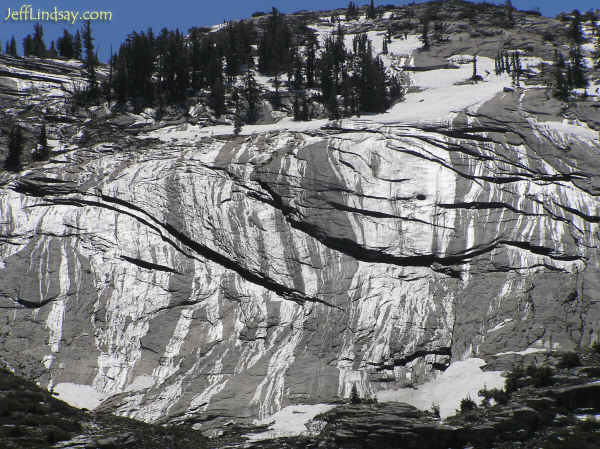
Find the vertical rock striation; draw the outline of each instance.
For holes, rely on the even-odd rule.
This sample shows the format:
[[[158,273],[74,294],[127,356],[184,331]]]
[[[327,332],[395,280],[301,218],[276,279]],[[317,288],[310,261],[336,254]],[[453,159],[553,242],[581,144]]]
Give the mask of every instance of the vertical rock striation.
[[[474,112],[461,112],[447,125],[382,124],[344,120],[340,128],[301,133],[277,132],[247,137],[187,141],[177,146],[141,137],[133,150],[118,139],[64,154],[48,164],[6,181],[0,191],[0,350],[6,363],[24,372],[43,364],[39,379],[45,386],[67,382],[88,385],[112,397],[108,402],[122,414],[146,420],[264,417],[291,403],[321,402],[348,395],[354,383],[363,396],[391,386],[419,382],[452,360],[531,348],[575,347],[599,338],[598,213],[598,141],[584,133],[555,132],[557,122],[543,122],[515,107],[512,94],[498,96]]]

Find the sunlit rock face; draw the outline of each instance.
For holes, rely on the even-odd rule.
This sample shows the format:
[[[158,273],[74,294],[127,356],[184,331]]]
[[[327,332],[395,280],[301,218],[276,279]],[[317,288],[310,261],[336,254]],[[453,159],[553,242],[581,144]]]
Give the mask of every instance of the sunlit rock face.
[[[43,366],[40,382],[49,386],[67,382],[90,386],[112,398],[107,403],[121,414],[151,421],[197,417],[201,419],[265,417],[292,403],[325,402],[348,394],[354,383],[362,396],[424,380],[454,360],[533,348],[568,348],[598,339],[599,307],[598,239],[599,145],[596,134],[584,128],[539,121],[515,107],[516,94],[502,94],[473,112],[456,114],[444,125],[379,124],[366,121],[342,121],[337,128],[303,132],[281,132],[170,143],[140,138],[115,139],[62,154],[49,163],[12,178],[4,174],[0,200],[0,289],[1,355],[15,370]]]

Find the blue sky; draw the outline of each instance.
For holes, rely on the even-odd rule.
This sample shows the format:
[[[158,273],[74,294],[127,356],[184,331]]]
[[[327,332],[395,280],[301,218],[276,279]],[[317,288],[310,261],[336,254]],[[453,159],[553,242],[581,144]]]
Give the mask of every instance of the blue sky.
[[[111,46],[116,51],[120,44],[131,31],[145,30],[150,27],[157,31],[164,27],[186,31],[193,26],[205,26],[223,22],[223,20],[234,20],[248,17],[255,11],[270,11],[272,5],[283,12],[294,12],[302,9],[313,10],[325,10],[348,6],[348,0],[224,0],[220,1],[200,0],[159,0],[105,0],[92,2],[87,0],[3,0],[0,9],[0,40],[4,48],[4,43],[14,35],[18,41],[20,54],[22,54],[22,40],[26,34],[31,33],[34,21],[5,21],[9,10],[19,10],[22,5],[31,4],[35,15],[37,10],[51,10],[55,7],[59,10],[76,10],[81,14],[85,11],[112,11],[112,22],[93,22],[92,27],[101,59],[106,60]],[[578,9],[583,12],[598,6],[598,0],[573,0],[567,4],[557,0],[513,0],[513,5],[520,9],[539,9],[545,16],[553,16],[566,9]],[[43,22],[46,44],[57,38],[65,27],[73,33],[81,27],[81,22],[74,25],[65,23]],[[375,5],[390,4],[400,5],[410,3],[410,0],[376,0]],[[354,0],[358,5],[367,4],[369,0]],[[498,0],[492,3],[505,3]]]

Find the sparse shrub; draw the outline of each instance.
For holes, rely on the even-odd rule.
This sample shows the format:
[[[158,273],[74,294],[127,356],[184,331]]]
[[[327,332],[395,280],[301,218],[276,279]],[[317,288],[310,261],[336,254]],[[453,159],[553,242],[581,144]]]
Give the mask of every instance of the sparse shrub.
[[[435,418],[440,418],[440,406],[439,404],[434,402],[431,407],[431,412]]]
[[[600,342],[594,342],[591,347],[592,351],[597,353],[600,354]]]
[[[529,384],[531,384],[537,387],[542,387],[552,385],[553,381],[553,372],[550,367],[542,366],[538,367],[532,364],[525,369],[521,364],[514,366],[512,370],[507,373],[505,384],[505,391],[509,394]]]
[[[505,391],[509,394],[517,390],[526,384],[523,380],[526,374],[522,364],[518,364],[513,366],[512,370],[507,373],[505,383]]]
[[[526,371],[527,375],[531,377],[533,385],[536,387],[543,387],[552,385],[553,381],[552,377],[553,373],[552,368],[544,366],[538,367],[534,365],[529,365]]]
[[[483,398],[482,402],[484,406],[489,406],[492,399],[498,404],[504,405],[508,402],[509,394],[505,391],[501,389],[496,388],[488,390],[487,388],[483,388],[485,389],[479,390],[478,395]]]
[[[477,408],[477,404],[468,396],[467,397],[462,399],[460,402],[460,410],[461,414],[465,414],[473,411]]]
[[[356,385],[354,383],[351,390],[350,401],[352,404],[356,404],[361,403],[361,398],[359,397]]]
[[[503,405],[507,404],[509,399],[509,396],[507,392],[501,389],[493,389],[492,392],[492,397],[496,402],[497,403]]]
[[[562,354],[558,366],[561,368],[571,368],[581,366],[581,361],[579,355],[575,352],[567,352]]]
[[[362,403],[369,404],[377,404],[378,402],[376,396],[371,396],[373,397],[365,398],[360,399]]]

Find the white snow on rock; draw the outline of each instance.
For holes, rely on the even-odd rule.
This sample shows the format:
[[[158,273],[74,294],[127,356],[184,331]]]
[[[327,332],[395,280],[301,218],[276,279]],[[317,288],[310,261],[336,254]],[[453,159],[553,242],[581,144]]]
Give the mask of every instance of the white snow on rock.
[[[106,394],[98,392],[93,386],[71,383],[60,383],[53,387],[53,392],[58,393],[57,398],[77,408],[84,408],[92,410],[99,406],[107,396]]]
[[[472,358],[452,363],[449,368],[436,378],[415,388],[405,388],[398,390],[384,390],[377,393],[376,398],[381,402],[404,402],[423,410],[431,409],[433,403],[440,406],[440,416],[444,418],[455,414],[462,398],[469,397],[477,402],[481,401],[476,392],[485,387],[489,389],[496,388],[504,388],[504,378],[501,371],[481,371],[481,366],[485,365],[485,361],[478,358]]]
[[[510,351],[498,353],[496,354],[497,356],[508,355],[525,355],[535,353],[546,352],[549,350],[546,348],[528,348],[522,351]]]
[[[539,131],[545,134],[550,134],[558,139],[569,140],[569,138],[578,138],[582,140],[600,140],[600,132],[589,128],[585,123],[574,121],[569,121],[565,119],[561,122],[556,121],[538,122],[535,124]]]
[[[333,404],[315,404],[313,405],[301,405],[287,406],[276,413],[270,416],[260,420],[256,420],[253,424],[260,425],[264,425],[272,423],[267,431],[255,434],[246,435],[250,441],[258,441],[268,439],[301,435],[307,433],[307,428],[304,426],[317,415],[329,411],[337,406]]]

